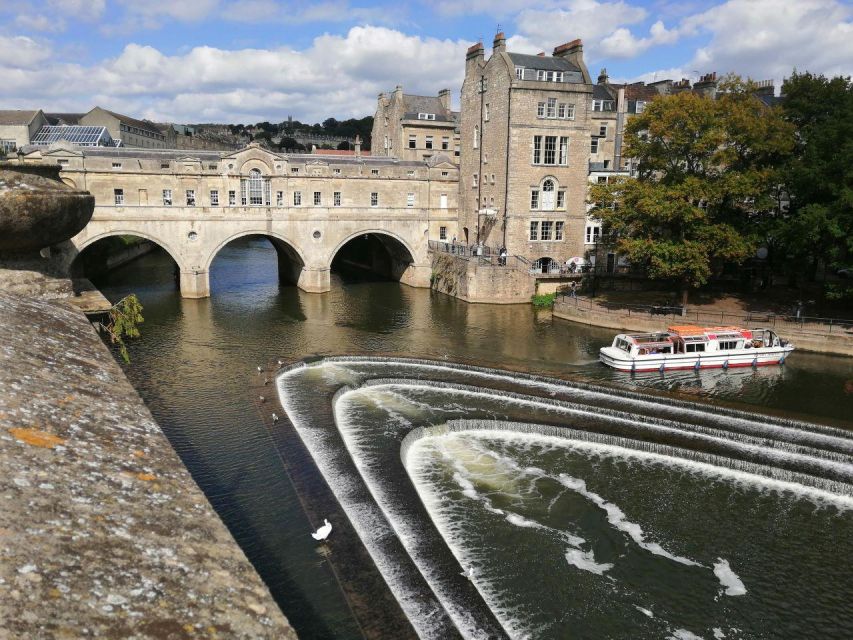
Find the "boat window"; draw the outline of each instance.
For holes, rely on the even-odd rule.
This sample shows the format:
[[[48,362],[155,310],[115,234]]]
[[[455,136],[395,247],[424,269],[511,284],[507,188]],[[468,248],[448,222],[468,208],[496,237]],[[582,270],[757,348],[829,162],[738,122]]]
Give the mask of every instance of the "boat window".
[[[705,343],[690,343],[686,345],[686,352],[705,352]]]
[[[616,343],[616,347],[630,353],[631,348],[631,344],[627,341],[623,339],[617,339]]]
[[[719,341],[719,350],[730,350],[738,348],[738,341]]]

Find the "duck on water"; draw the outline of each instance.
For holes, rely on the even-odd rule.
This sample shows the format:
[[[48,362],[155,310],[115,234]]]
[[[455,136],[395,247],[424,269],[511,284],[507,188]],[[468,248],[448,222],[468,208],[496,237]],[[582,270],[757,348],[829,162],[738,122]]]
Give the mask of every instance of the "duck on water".
[[[764,328],[746,329],[732,326],[720,327],[703,327],[692,325],[669,326],[667,332],[616,335],[611,346],[601,348],[599,358],[601,362],[618,370],[631,372],[688,369],[743,367],[782,364],[794,347],[791,343],[781,338],[772,330]]]

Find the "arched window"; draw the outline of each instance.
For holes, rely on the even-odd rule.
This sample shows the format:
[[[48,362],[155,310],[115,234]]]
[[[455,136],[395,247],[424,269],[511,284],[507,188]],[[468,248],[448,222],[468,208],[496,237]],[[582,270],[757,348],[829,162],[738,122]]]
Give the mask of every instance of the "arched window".
[[[475,125],[474,130],[473,148],[478,148],[480,142],[479,138],[480,136],[479,127]]]
[[[542,186],[541,208],[544,210],[555,210],[555,181],[549,178],[543,181]]]
[[[263,192],[264,182],[259,170],[254,169],[249,172],[248,186],[249,194],[249,205],[263,205]]]
[[[271,194],[269,180],[264,178],[259,169],[252,169],[249,173],[249,177],[241,179],[241,201],[242,205],[260,206],[265,204],[269,207]]]

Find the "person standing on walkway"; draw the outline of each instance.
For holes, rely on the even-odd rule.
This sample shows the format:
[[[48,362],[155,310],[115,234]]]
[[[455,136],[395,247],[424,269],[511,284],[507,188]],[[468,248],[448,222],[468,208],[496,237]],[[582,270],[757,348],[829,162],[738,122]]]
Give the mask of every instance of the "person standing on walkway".
[[[572,281],[570,287],[570,297],[575,298],[577,298],[576,290],[576,286],[577,286],[575,281]]]

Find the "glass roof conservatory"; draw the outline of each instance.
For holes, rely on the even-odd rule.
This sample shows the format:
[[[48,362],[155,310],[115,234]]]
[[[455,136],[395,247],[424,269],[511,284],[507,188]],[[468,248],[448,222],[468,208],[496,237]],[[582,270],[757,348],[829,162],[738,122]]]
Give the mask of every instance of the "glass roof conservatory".
[[[47,146],[64,140],[78,146],[90,147],[101,146],[108,146],[112,147],[121,146],[121,142],[112,139],[106,128],[101,126],[60,125],[56,126],[48,125],[41,128],[33,138],[31,144],[39,146]]]

